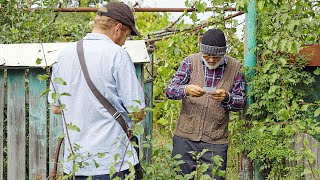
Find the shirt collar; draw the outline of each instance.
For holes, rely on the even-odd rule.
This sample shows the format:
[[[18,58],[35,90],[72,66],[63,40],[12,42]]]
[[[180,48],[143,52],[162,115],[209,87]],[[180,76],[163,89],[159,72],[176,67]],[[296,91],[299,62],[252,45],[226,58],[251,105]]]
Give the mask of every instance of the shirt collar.
[[[103,34],[97,33],[89,33],[82,39],[89,40],[98,40],[111,41],[113,42],[108,36]]]

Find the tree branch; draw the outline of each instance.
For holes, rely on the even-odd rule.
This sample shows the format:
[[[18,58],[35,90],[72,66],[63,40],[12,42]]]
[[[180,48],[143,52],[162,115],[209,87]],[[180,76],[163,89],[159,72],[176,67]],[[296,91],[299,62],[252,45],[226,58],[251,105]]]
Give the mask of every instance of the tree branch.
[[[195,26],[196,27],[190,27],[182,30],[170,28],[165,30],[167,31],[161,30],[162,32],[159,31],[155,33],[152,33],[156,35],[156,36],[150,39],[148,38],[144,40],[148,43],[153,43],[156,41],[162,40],[164,38],[169,38],[171,34],[172,35],[178,33],[187,32],[185,33],[192,32],[196,32],[203,28],[217,23],[219,21],[215,21],[210,24],[211,23],[210,20],[208,20],[200,24]],[[225,21],[241,15],[245,13],[243,12],[239,12],[237,13],[232,15],[226,16],[224,18]]]

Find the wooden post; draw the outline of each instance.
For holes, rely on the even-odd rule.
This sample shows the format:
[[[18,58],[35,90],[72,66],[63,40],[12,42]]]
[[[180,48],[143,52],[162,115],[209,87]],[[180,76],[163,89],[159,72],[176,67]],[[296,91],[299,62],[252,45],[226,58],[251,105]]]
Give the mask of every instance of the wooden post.
[[[4,160],[3,155],[3,148],[4,132],[3,133],[4,125],[4,70],[2,69],[0,69],[0,179],[3,179],[4,177],[3,164]]]
[[[8,180],[22,180],[26,178],[26,132],[25,124],[26,126],[25,109],[25,69],[8,69],[8,78],[7,82],[8,92],[7,115],[7,136],[8,157],[7,174]]]
[[[145,96],[146,106],[152,108],[153,106],[153,82],[151,81],[152,82],[147,82],[144,84],[144,88]],[[151,137],[152,135],[152,119],[153,115],[152,112],[147,112],[144,122],[144,127],[146,136],[145,137],[148,135]],[[144,151],[145,159],[147,163],[151,163],[152,153],[152,149],[150,144],[150,147],[146,148],[144,148]],[[147,139],[143,139],[145,140]]]
[[[54,160],[57,147],[59,139],[57,138],[64,133],[63,130],[63,122],[62,117],[63,116],[54,114],[50,111],[49,130],[49,174],[52,169],[53,169],[54,165]],[[60,151],[59,158],[59,162],[62,161],[63,161],[63,152],[64,146],[62,146]],[[58,172],[61,171],[62,167],[60,163],[58,167]]]
[[[253,180],[253,169],[251,160],[244,154],[242,152],[240,155],[241,160],[240,169],[240,179],[243,180]]]
[[[37,79],[37,74],[45,74],[45,70],[38,68],[36,69],[30,69],[29,72],[29,179],[45,179],[47,170],[46,166],[47,162],[47,106],[47,100],[46,96],[41,96],[42,92],[46,89],[46,81],[42,81],[42,82]]]

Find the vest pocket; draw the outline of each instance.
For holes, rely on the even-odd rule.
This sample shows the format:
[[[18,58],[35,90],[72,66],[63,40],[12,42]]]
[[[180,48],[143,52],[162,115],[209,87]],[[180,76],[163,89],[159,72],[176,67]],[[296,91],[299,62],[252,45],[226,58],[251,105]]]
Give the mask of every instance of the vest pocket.
[[[194,127],[195,124],[194,123],[195,118],[194,117],[196,116],[192,115],[180,114],[181,118],[180,116],[178,126],[177,128],[181,131],[185,133],[189,133],[190,134],[194,133],[195,130]]]
[[[224,138],[227,134],[226,135],[228,123],[228,116],[224,116],[224,117],[217,118],[216,120],[211,120],[213,121],[206,120],[204,124],[204,135],[205,135],[213,139],[214,140]]]

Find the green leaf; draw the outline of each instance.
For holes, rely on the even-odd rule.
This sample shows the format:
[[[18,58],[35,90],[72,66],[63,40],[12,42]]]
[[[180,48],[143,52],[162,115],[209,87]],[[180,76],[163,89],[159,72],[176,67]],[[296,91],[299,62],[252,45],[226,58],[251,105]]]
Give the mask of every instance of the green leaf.
[[[98,153],[98,158],[103,158],[107,155],[105,153]]]
[[[205,162],[203,165],[202,163],[198,169],[201,173],[203,173],[209,168],[209,164],[205,164]]]
[[[196,12],[192,12],[190,17],[192,20],[194,22],[198,21],[197,13]]]
[[[259,0],[257,5],[259,10],[262,10],[264,6],[264,0],[260,0],[260,2]]]
[[[133,151],[127,151],[126,153],[129,157],[133,157]]]
[[[42,60],[42,58],[37,58],[36,63],[37,65],[41,64]]]
[[[73,171],[76,172],[79,170],[79,166],[76,162],[74,165],[73,163]]]
[[[115,154],[114,157],[114,161],[118,161],[119,157],[120,159],[120,154]]]
[[[268,92],[269,94],[273,94],[274,93],[279,89],[280,89],[280,86],[277,86],[273,85],[275,86],[270,86],[270,88]]]
[[[263,127],[259,128],[258,132],[259,130],[259,133],[263,134],[264,130],[265,132],[266,126],[261,126]]]
[[[318,117],[320,114],[320,107],[319,107],[315,110],[314,115],[314,117]]]
[[[317,68],[313,73],[316,75],[320,75],[320,68],[318,66]]]
[[[265,73],[270,70],[270,69],[273,64],[271,63],[269,63],[264,66],[263,67],[263,72]]]
[[[141,146],[145,148],[150,148],[151,147],[149,143],[145,143]]]
[[[275,125],[272,129],[272,134],[275,135],[279,132],[280,128],[280,125]]]
[[[312,173],[311,169],[306,167],[305,169],[304,167],[304,170],[301,174],[301,176],[303,176],[307,174],[311,174]]]
[[[283,120],[288,120],[290,117],[289,110],[285,109],[281,109],[279,112],[281,116],[282,114],[282,117],[285,119]]]
[[[134,131],[135,133],[140,135],[144,133],[144,129],[142,125],[135,125],[134,127]]]
[[[65,110],[66,106],[65,104],[62,104],[59,106],[60,110]]]
[[[58,138],[60,140],[64,138],[65,136],[64,132],[63,134],[59,135]]]
[[[61,96],[71,96],[71,94],[65,92],[61,94],[59,95]]]
[[[152,109],[153,108],[147,107],[142,110],[145,112],[152,112],[154,110]]]
[[[71,124],[73,123],[68,123],[70,124],[67,124],[67,128],[70,130],[74,130],[75,131],[80,132],[80,128],[75,125]]]
[[[166,125],[170,122],[168,120],[164,118],[161,118],[156,122],[162,125]]]
[[[50,89],[48,89],[44,90],[41,94],[41,97],[47,95],[50,91]]]
[[[279,58],[279,62],[280,62],[282,66],[285,66],[287,62],[286,59],[283,58]]]
[[[245,0],[239,0],[238,3],[239,8],[244,8],[245,6]]]
[[[214,163],[219,167],[223,166],[222,165],[222,162],[223,160],[221,156],[217,155],[213,156],[215,157],[212,157]]]
[[[74,150],[77,151],[81,149],[81,146],[78,144],[74,144]]]
[[[61,78],[55,78],[53,81],[59,84],[66,85],[66,82]]]
[[[185,0],[185,5],[186,7],[190,7],[191,5],[189,2],[189,0]]]
[[[202,13],[203,11],[204,13],[207,6],[207,3],[199,1],[196,5],[196,10],[197,8],[198,12]]]
[[[39,75],[41,74],[37,75],[37,79],[41,81],[43,81],[47,80],[49,76],[47,74]]]
[[[93,159],[94,164],[97,169],[99,166],[99,164]]]
[[[133,112],[140,112],[141,111],[139,107],[137,106],[129,106],[128,109],[128,111]]]
[[[267,42],[267,45],[268,49],[273,50],[274,44],[275,43],[271,40]]]
[[[139,103],[137,104],[141,105],[141,101],[139,100],[134,100],[134,102]]]
[[[52,95],[52,99],[55,101],[58,101],[60,97],[60,94],[55,92],[50,95]]]
[[[279,74],[275,73],[273,73],[270,78],[270,82],[275,83],[278,78]]]
[[[306,104],[302,106],[301,109],[303,111],[308,111],[309,106],[310,105]]]

